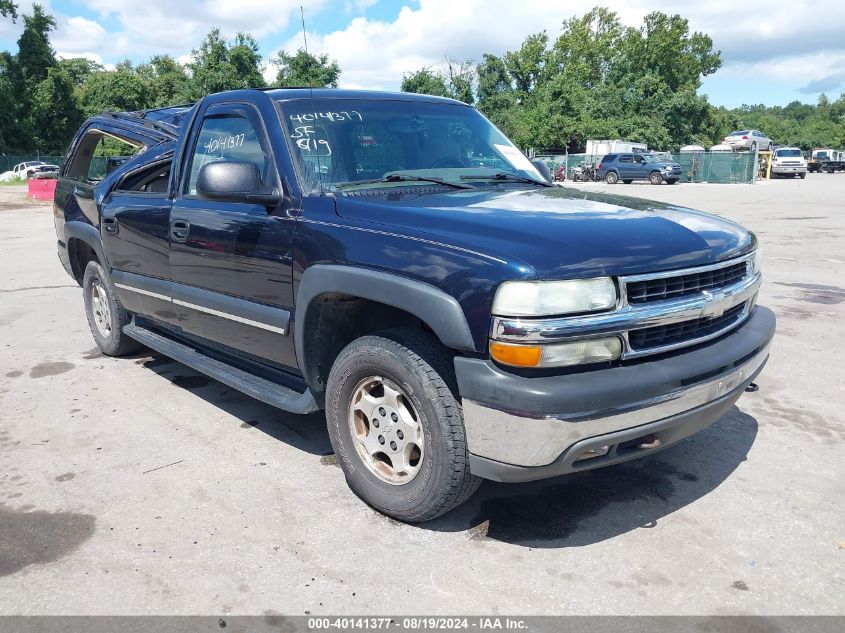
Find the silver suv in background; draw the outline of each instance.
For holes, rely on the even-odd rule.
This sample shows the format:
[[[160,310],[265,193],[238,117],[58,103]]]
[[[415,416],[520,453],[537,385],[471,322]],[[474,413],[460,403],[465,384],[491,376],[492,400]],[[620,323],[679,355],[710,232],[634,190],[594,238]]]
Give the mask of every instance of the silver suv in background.
[[[745,150],[753,152],[757,150],[764,150],[771,151],[773,147],[773,141],[759,130],[739,130],[732,132],[725,137],[723,143],[728,145],[735,151]]]

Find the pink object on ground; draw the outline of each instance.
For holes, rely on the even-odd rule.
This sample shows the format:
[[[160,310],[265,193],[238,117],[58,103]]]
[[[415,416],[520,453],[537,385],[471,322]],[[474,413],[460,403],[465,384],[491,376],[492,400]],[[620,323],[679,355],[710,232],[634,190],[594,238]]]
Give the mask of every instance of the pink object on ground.
[[[57,180],[52,178],[48,179],[28,179],[28,190],[27,197],[39,200],[51,201],[53,200],[57,184]]]

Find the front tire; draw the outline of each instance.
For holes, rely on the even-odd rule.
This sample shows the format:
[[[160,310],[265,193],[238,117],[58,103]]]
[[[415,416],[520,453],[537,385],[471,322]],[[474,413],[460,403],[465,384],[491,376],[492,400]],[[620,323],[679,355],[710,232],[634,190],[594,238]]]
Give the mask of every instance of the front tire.
[[[130,322],[131,317],[119,302],[111,279],[99,263],[91,260],[86,266],[83,278],[83,292],[85,309],[89,327],[97,345],[105,356],[121,356],[135,352],[142,348],[141,344],[125,335],[121,328]]]
[[[605,179],[606,183],[612,185],[617,183],[619,179],[618,174],[615,172],[611,171],[606,174]]]
[[[660,185],[663,181],[663,177],[659,172],[655,171],[649,175],[649,182],[653,185]]]
[[[356,495],[376,510],[402,521],[421,522],[440,516],[464,502],[477,490],[481,480],[470,473],[463,419],[450,356],[436,338],[422,331],[400,328],[358,338],[341,351],[330,371],[326,397],[326,417],[331,442],[349,486]]]

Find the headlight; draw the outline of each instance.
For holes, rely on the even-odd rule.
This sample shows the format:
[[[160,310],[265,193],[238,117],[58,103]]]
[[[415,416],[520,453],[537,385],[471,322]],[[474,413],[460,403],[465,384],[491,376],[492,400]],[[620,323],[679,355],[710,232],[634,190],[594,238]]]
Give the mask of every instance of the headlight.
[[[761,269],[762,259],[760,251],[758,247],[749,261],[750,265],[750,271],[752,276],[759,274],[763,271]]]
[[[564,367],[617,360],[621,354],[621,340],[616,337],[592,338],[561,343],[538,345],[517,345],[491,341],[490,346],[491,357],[503,364],[520,367],[532,367],[541,368]]]
[[[493,302],[492,313],[499,316],[543,316],[578,313],[606,310],[614,307],[617,302],[616,288],[611,278],[603,277],[594,279],[528,282],[524,281],[504,282],[498,289]]]

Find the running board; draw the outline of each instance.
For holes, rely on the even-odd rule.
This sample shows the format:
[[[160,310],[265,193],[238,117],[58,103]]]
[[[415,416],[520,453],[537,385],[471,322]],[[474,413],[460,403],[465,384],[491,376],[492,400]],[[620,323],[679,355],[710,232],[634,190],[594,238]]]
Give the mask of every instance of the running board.
[[[310,390],[301,393],[232,366],[203,354],[192,347],[173,340],[148,329],[138,326],[134,322],[123,326],[123,333],[146,346],[241,392],[267,404],[293,413],[304,414],[316,412],[319,408]]]

